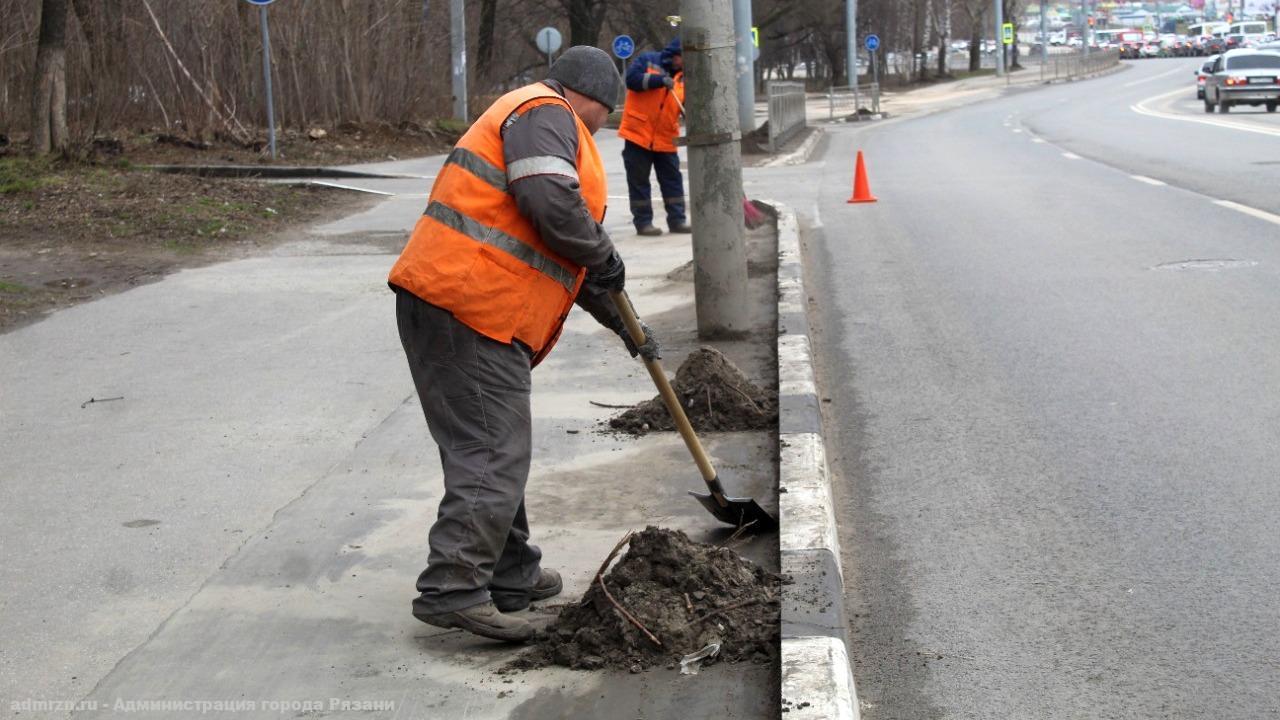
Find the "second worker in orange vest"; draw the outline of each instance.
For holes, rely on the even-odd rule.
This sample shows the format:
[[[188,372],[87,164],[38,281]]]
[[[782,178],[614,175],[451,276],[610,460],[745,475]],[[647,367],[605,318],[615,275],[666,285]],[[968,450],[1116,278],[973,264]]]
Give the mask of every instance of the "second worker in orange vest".
[[[438,174],[425,211],[390,274],[389,283],[396,292],[399,333],[428,427],[441,456],[445,490],[430,534],[427,566],[418,579],[412,614],[424,622],[509,641],[528,640],[534,632],[527,620],[508,614],[561,592],[560,575],[541,566],[541,553],[531,540],[523,496],[531,462],[531,369],[550,352],[575,301],[622,338],[633,355],[658,356],[656,339],[639,348],[633,346],[606,292],[624,288],[626,268],[602,226],[607,195],[604,169],[592,136],[614,108],[622,83],[610,57],[598,48],[580,46],[567,49],[550,70],[548,79],[513,91],[499,98],[461,138]]]
[[[691,231],[687,218],[679,156],[675,142],[680,133],[679,121],[684,94],[682,50],[678,37],[660,52],[645,52],[637,56],[628,69],[626,77],[627,92],[623,115],[618,133],[625,142],[622,154],[625,166],[634,225],[640,235],[650,236],[663,234],[654,224],[651,198],[650,169],[656,174],[666,214],[668,229],[674,233],[687,233]]]

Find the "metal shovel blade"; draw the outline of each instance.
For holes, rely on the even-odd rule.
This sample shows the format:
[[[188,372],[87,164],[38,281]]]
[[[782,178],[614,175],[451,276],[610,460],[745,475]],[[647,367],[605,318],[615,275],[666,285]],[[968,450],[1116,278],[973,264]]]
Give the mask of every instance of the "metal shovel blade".
[[[763,508],[753,498],[736,498],[724,496],[718,498],[710,493],[702,493],[690,491],[690,495],[696,498],[717,520],[739,528],[748,527],[753,531],[769,531],[777,528],[778,521]],[[723,498],[724,504],[719,501]]]

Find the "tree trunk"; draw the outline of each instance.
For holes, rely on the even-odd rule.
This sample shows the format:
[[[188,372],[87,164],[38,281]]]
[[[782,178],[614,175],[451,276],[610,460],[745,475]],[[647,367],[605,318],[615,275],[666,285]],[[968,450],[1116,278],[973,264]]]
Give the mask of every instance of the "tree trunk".
[[[65,64],[66,50],[67,0],[42,0],[35,78],[33,85],[31,138],[33,152],[37,154],[47,154],[53,151],[64,152],[68,145],[66,106]]]
[[[983,17],[980,14],[977,19],[971,23],[971,27],[969,51],[969,72],[978,72],[981,68],[981,46],[983,33],[982,28]]]
[[[477,74],[481,77],[486,77],[493,57],[495,28],[496,26],[497,0],[481,0],[480,18],[477,45]]]

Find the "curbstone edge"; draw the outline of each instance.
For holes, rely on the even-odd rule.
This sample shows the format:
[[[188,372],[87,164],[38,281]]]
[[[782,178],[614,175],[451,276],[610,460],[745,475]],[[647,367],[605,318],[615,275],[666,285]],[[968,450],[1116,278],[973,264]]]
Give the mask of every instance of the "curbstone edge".
[[[843,574],[813,360],[796,213],[784,205],[766,200],[776,210],[778,238],[778,289],[779,493],[780,551],[782,572],[792,581],[782,587],[781,706],[787,718],[859,719],[859,709],[847,646],[847,628],[843,608]]]

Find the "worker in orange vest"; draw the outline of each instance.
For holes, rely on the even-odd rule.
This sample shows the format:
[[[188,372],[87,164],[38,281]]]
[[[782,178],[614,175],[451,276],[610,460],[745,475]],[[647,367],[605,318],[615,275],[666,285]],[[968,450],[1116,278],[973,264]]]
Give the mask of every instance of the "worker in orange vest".
[[[680,133],[679,123],[684,95],[683,68],[681,41],[677,38],[661,51],[641,53],[631,64],[626,75],[627,94],[618,134],[625,142],[623,153],[633,219],[638,234],[646,236],[662,235],[662,231],[653,225],[653,210],[651,202],[650,167],[656,174],[667,216],[667,228],[674,233],[690,233],[691,229],[687,221],[680,163],[675,142]]]
[[[396,293],[398,330],[427,423],[441,456],[445,490],[430,534],[428,565],[418,578],[412,614],[426,623],[507,641],[524,641],[533,635],[532,625],[512,613],[560,592],[563,583],[555,571],[541,566],[541,551],[531,543],[524,498],[531,457],[531,371],[551,350],[575,301],[623,339],[633,356],[658,357],[659,345],[647,329],[648,344],[634,346],[607,294],[625,287],[625,266],[602,225],[607,195],[605,173],[593,137],[616,104],[622,81],[608,54],[596,48],[580,46],[567,49],[552,67],[547,80],[514,90],[498,99],[461,138],[436,177],[427,206],[388,278]]]

